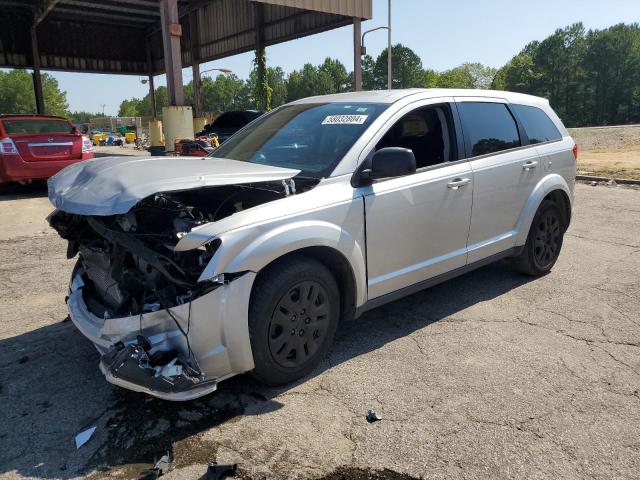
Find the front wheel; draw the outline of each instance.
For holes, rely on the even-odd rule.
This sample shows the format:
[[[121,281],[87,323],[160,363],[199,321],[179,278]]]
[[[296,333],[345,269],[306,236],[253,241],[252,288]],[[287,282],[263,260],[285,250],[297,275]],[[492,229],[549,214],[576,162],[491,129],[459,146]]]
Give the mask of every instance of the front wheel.
[[[540,206],[534,217],[523,251],[515,259],[516,268],[527,275],[540,276],[549,272],[556,262],[562,246],[565,228],[559,206],[553,201],[545,200]]]
[[[339,292],[334,276],[322,263],[300,256],[293,256],[276,263],[258,276],[251,297],[249,313],[249,331],[255,366],[252,375],[260,381],[270,385],[282,385],[298,379],[308,374],[327,354],[332,343],[338,323],[340,304]]]

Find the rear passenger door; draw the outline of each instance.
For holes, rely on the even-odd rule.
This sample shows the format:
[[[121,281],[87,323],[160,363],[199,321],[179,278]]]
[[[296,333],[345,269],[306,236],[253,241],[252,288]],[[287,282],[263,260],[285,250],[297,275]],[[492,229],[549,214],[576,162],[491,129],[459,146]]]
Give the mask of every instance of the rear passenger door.
[[[456,98],[464,132],[466,152],[474,177],[473,201],[472,214],[468,243],[468,264],[509,249],[515,245],[516,225],[524,205],[542,175],[537,152],[532,146],[527,146],[528,140],[505,100],[501,99],[475,98]]]

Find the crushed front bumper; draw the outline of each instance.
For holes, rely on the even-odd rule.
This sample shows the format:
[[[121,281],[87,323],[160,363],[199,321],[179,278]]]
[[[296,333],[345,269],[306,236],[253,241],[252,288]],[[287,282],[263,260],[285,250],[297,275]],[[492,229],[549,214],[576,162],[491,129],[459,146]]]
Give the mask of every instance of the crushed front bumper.
[[[82,271],[76,271],[72,280],[68,302],[70,318],[83,335],[91,341],[102,355],[100,369],[110,383],[132,390],[149,394],[167,400],[182,401],[194,399],[215,391],[218,383],[226,378],[254,369],[254,364],[250,345],[247,314],[251,289],[256,273],[248,272],[206,294],[187,303],[163,310],[128,317],[100,318],[89,311],[83,297]],[[167,356],[170,352],[175,353],[180,370],[161,369],[144,359],[145,354],[150,358]],[[188,359],[199,368],[197,372],[188,372]],[[181,330],[188,334],[189,345]],[[182,373],[169,375],[178,371]]]

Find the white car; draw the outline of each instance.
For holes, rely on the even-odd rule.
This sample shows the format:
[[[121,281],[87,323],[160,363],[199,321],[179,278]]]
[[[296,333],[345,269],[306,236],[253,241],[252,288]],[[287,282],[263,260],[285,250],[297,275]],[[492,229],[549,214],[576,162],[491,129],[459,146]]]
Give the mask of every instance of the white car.
[[[127,157],[98,159],[70,166],[49,180],[49,197],[55,208],[49,223],[69,242],[68,257],[79,257],[71,279],[68,306],[72,322],[101,352],[100,368],[110,383],[170,400],[187,400],[213,392],[221,380],[247,371],[268,384],[283,384],[307,375],[329,351],[339,321],[352,321],[365,311],[502,258],[512,257],[517,268],[530,275],[546,275],[557,260],[572,211],[577,147],[545,99],[499,91],[414,89],[395,91],[358,92],[302,99],[279,108],[246,125],[208,158]]]

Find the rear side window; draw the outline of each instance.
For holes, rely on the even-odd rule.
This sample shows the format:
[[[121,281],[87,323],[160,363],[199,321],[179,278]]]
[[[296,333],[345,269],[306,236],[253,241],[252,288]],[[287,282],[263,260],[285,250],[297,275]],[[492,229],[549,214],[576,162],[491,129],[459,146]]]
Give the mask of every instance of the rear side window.
[[[55,119],[18,119],[14,120],[2,120],[2,124],[7,134],[29,134],[52,133],[71,133],[73,127],[68,121]]]
[[[542,143],[550,141],[560,140],[562,136],[556,126],[543,110],[537,107],[512,104],[511,107],[519,119],[522,124],[531,144]]]
[[[500,103],[474,102],[462,102],[458,104],[462,116],[464,133],[470,145],[472,157],[493,153],[517,147],[521,145],[516,123],[513,117],[505,105]]]

